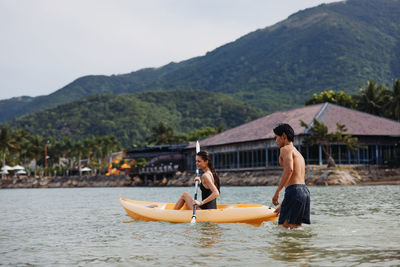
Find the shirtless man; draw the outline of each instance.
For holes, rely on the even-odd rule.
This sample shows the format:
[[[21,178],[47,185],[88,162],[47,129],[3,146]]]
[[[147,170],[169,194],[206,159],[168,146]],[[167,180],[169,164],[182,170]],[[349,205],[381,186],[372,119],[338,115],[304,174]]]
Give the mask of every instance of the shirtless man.
[[[310,194],[308,189],[305,184],[305,162],[303,157],[299,151],[293,146],[294,132],[291,126],[287,124],[281,124],[274,129],[276,143],[280,149],[279,163],[283,168],[283,172],[281,180],[275,194],[272,199],[272,202],[275,206],[279,204],[280,191],[285,187],[285,193],[283,201],[280,207],[279,207],[274,211],[279,214],[279,219],[278,223],[286,228],[297,228],[303,223],[310,224]]]

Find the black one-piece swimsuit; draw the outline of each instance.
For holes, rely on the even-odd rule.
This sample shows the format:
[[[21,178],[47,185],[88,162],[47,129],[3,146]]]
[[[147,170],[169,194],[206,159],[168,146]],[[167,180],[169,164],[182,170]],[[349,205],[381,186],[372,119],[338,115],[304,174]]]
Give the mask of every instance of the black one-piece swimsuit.
[[[213,199],[213,200],[204,204],[199,207],[202,209],[216,209],[217,207],[217,203],[216,199]],[[202,200],[204,200],[209,196],[213,193],[212,192],[211,190],[204,187],[202,183],[200,184],[200,188],[202,192]]]

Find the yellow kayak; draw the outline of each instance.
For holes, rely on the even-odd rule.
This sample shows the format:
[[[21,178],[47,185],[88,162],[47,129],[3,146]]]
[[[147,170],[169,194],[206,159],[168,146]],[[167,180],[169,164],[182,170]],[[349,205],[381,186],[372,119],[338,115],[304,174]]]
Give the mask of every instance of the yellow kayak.
[[[196,222],[234,223],[246,223],[255,225],[259,225],[266,221],[270,221],[274,222],[278,217],[274,211],[275,209],[262,205],[254,204],[226,204],[222,205],[217,205],[217,209],[201,210],[196,210]],[[132,219],[143,221],[163,221],[175,223],[180,223],[191,222],[193,210],[173,210],[175,203],[148,202],[132,200],[121,198],[120,202],[127,213]]]

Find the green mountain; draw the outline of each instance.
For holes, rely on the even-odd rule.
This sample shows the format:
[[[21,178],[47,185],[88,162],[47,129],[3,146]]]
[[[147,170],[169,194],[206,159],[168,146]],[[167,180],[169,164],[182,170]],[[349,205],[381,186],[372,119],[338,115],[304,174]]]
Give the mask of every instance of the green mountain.
[[[31,113],[94,94],[105,93],[121,94],[160,90],[204,90],[229,94],[251,105],[269,112],[285,108],[301,105],[315,93],[327,90],[342,90],[347,93],[358,93],[359,87],[369,80],[375,80],[382,84],[391,85],[393,79],[400,77],[400,0],[347,0],[304,10],[292,15],[285,20],[272,26],[252,32],[205,55],[177,63],[171,63],[160,68],[146,69],[122,75],[102,76],[87,76],[78,79],[52,94],[10,105],[7,99],[0,102],[0,121],[6,121],[18,116]],[[8,107],[8,112],[3,112]]]
[[[8,126],[13,129],[23,129],[33,135],[38,135],[60,139],[64,136],[70,136],[77,140],[95,136],[114,135],[121,143],[125,147],[143,143],[151,134],[153,128],[161,122],[175,130],[176,134],[182,133],[186,134],[207,126],[229,128],[239,125],[264,115],[262,111],[246,104],[228,95],[203,91],[169,91],[167,92],[145,92],[137,94],[119,95],[104,94],[92,96],[65,104],[8,122]]]

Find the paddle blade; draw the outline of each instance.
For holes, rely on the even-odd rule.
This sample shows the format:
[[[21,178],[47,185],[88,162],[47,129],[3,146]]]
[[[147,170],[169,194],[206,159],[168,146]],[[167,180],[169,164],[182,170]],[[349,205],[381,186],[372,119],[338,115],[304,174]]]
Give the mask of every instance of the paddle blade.
[[[192,217],[191,224],[195,224],[196,222],[196,217]]]

